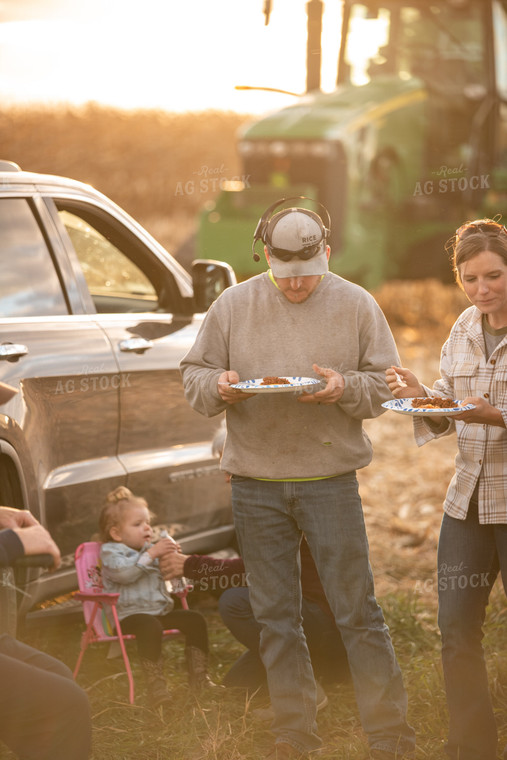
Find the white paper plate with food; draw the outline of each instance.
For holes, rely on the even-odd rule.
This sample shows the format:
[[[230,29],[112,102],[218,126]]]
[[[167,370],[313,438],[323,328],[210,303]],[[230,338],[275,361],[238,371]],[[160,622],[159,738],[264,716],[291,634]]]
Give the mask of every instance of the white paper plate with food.
[[[436,397],[422,397],[418,398],[413,398],[393,399],[382,404],[383,407],[396,413],[414,416],[430,416],[435,417],[446,416],[446,417],[458,415],[464,412],[475,408],[475,405],[469,404],[464,405],[458,400],[448,398]]]
[[[241,381],[231,385],[231,387],[245,392],[258,393],[272,393],[302,391],[306,389],[310,389],[314,386],[319,386],[322,382],[318,379],[307,377],[285,376],[268,376],[264,377]]]

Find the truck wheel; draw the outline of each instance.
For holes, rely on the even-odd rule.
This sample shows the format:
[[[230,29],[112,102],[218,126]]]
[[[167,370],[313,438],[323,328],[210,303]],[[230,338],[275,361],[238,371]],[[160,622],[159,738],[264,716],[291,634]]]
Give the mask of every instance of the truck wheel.
[[[9,506],[21,509],[25,509],[21,488],[17,471],[12,459],[4,454],[0,454],[0,505],[5,506]]]

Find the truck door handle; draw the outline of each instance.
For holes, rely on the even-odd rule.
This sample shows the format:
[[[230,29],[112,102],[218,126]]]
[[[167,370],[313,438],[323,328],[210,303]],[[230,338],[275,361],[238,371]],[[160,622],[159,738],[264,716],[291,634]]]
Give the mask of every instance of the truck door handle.
[[[120,341],[119,346],[120,351],[125,352],[131,352],[141,354],[147,350],[153,347],[153,342],[144,338],[140,337],[135,337]]]
[[[0,359],[2,359],[13,362],[18,360],[22,356],[28,354],[28,349],[25,345],[21,344],[6,343],[2,343],[0,346]]]

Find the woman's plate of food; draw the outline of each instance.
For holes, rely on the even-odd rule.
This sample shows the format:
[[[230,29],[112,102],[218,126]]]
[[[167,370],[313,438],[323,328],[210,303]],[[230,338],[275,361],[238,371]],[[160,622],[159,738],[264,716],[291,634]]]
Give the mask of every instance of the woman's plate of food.
[[[475,408],[475,404],[464,404],[458,400],[449,398],[437,397],[420,397],[418,398],[403,398],[390,400],[382,404],[383,408],[402,414],[414,416],[432,416],[436,417],[443,416],[454,416]]]
[[[318,379],[308,377],[286,376],[268,376],[264,377],[241,381],[231,385],[231,387],[245,392],[256,393],[272,393],[302,391],[306,389],[310,389],[314,386],[319,386],[322,382]]]

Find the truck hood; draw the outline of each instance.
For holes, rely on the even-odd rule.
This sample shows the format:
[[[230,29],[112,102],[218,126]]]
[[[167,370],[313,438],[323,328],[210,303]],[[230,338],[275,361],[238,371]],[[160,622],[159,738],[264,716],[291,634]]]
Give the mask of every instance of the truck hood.
[[[377,78],[364,86],[343,85],[330,94],[309,94],[300,98],[296,104],[275,112],[247,125],[240,134],[240,140],[305,139],[320,139],[331,140],[339,138],[344,131],[349,132],[392,111],[407,107],[428,97],[422,80],[414,79],[404,81],[396,77]]]

